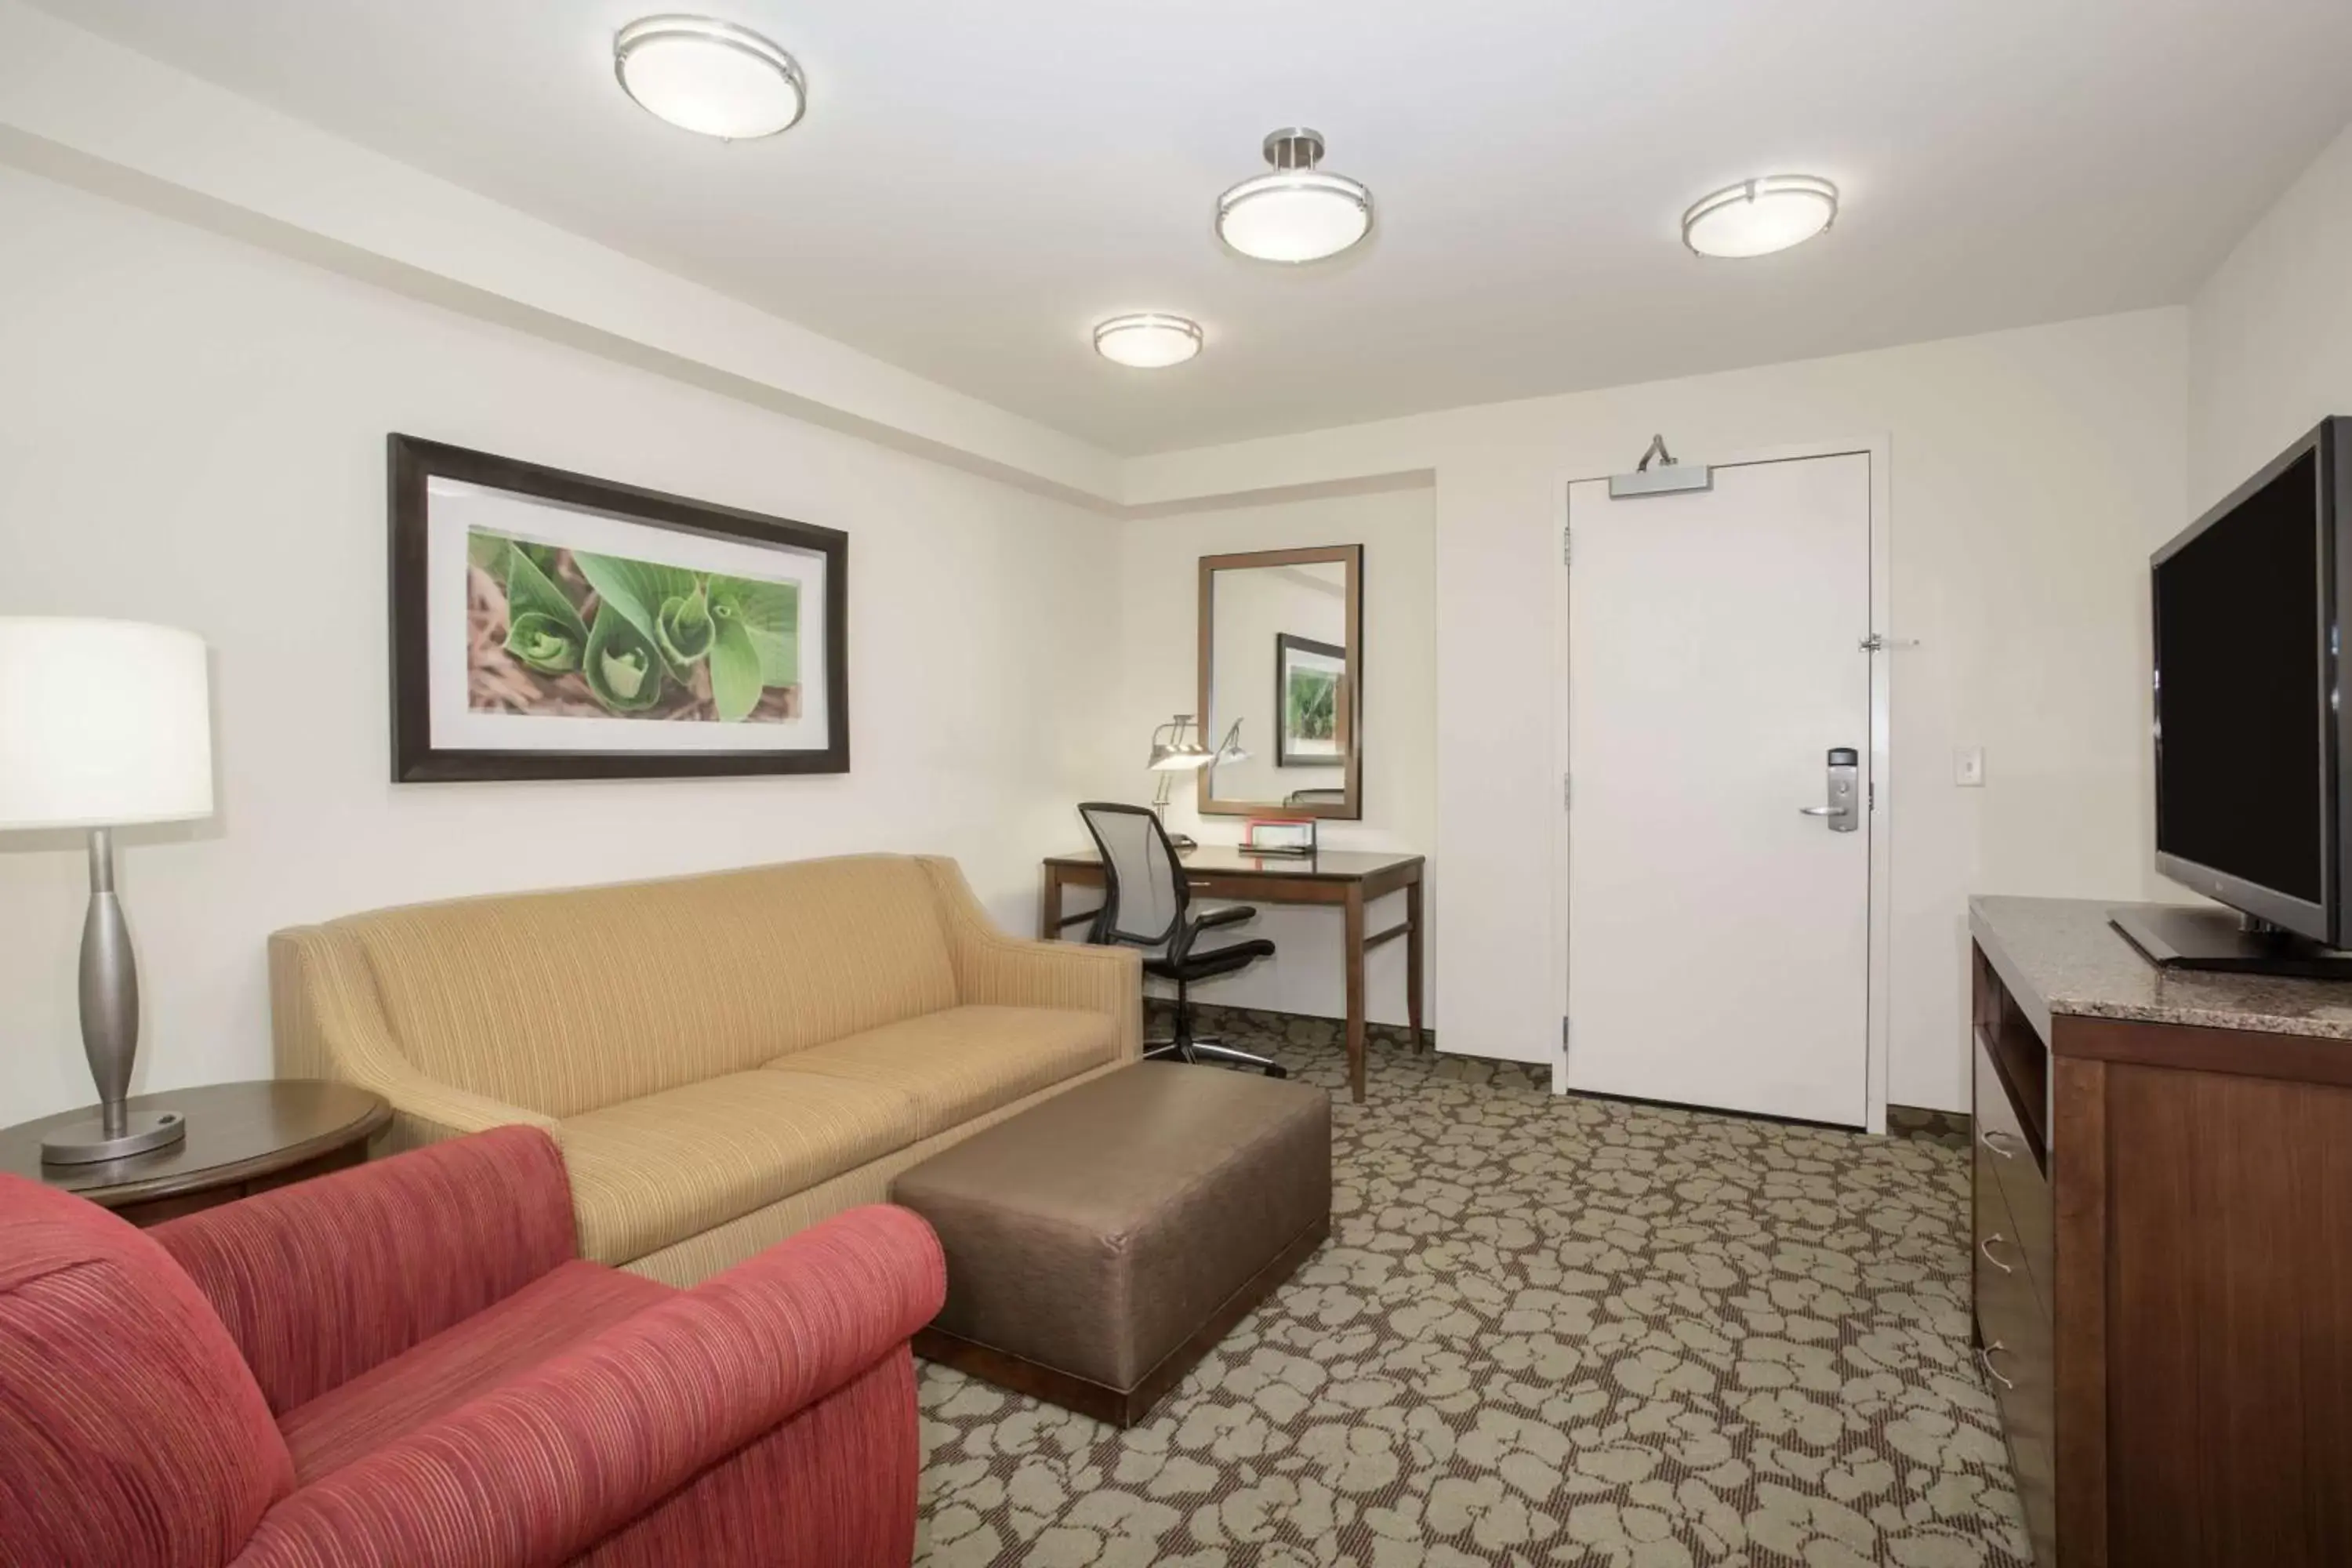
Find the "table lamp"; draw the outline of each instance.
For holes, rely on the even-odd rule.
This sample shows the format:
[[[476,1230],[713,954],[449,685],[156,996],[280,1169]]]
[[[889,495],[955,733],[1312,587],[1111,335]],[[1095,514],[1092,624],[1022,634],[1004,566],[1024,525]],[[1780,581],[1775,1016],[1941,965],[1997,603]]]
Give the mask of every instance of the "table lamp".
[[[126,1111],[140,1026],[137,980],[128,930],[113,884],[112,829],[120,826],[205,817],[213,808],[206,647],[195,635],[159,626],[93,619],[0,616],[0,830],[87,828],[91,895],[79,952],[79,1012],[85,1053],[101,1100],[98,1114],[61,1127],[43,1142],[43,1161],[55,1164],[95,1163],[168,1146],[184,1138],[185,1121],[174,1111]]]

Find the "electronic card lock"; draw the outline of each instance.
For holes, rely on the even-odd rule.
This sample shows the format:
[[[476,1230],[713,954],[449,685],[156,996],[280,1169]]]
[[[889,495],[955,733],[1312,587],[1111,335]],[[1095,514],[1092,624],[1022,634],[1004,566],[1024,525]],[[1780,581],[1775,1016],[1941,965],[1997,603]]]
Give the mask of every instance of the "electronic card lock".
[[[1832,832],[1849,833],[1858,830],[1860,819],[1859,752],[1851,748],[1831,748],[1826,754],[1826,804],[1801,808],[1802,815],[1822,818]]]

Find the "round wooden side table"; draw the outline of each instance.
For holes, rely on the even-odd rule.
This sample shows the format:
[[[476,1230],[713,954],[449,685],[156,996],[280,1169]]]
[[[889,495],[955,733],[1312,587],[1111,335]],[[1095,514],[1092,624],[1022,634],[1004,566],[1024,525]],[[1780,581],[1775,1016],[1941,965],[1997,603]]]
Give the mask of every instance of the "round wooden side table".
[[[185,1141],[166,1148],[107,1163],[70,1165],[44,1164],[40,1142],[52,1129],[90,1114],[88,1107],[0,1130],[0,1170],[86,1197],[138,1226],[149,1226],[364,1162],[368,1140],[390,1121],[390,1107],[379,1095],[347,1084],[312,1080],[270,1080],[204,1086],[131,1098],[130,1110],[180,1110],[187,1123]]]

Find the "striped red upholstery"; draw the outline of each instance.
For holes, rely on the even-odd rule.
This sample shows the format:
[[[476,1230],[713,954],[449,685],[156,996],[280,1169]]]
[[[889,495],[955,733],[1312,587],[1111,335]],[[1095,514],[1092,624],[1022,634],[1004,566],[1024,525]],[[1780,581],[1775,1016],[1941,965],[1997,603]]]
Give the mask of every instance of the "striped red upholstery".
[[[447,1413],[473,1398],[677,1292],[657,1282],[582,1260],[562,1265],[504,1300],[287,1415],[280,1423],[300,1484],[309,1483]]]
[[[237,1568],[375,1568],[379,1564],[481,1565],[559,1563],[619,1531],[692,1481],[884,1360],[907,1357],[904,1343],[944,1299],[944,1259],[928,1226],[907,1210],[876,1206],[854,1210],[788,1240],[307,1486],[265,1517]],[[878,1542],[863,1532],[856,1542],[800,1541],[793,1560],[847,1568],[906,1560],[894,1537]],[[911,1389],[905,1404],[866,1414],[912,1442]],[[730,1550],[712,1562],[768,1562]],[[747,1502],[779,1509],[785,1500],[772,1493]]]
[[[686,1293],[574,1260],[561,1169],[543,1134],[520,1128],[457,1140],[174,1223],[165,1248],[87,1203],[0,1176],[0,1565],[58,1568],[544,1568],[571,1562],[904,1568],[911,1554],[918,1434],[908,1339],[941,1304],[945,1267],[930,1229],[908,1211],[878,1206],[841,1214]],[[280,1432],[246,1355],[288,1409]]]
[[[913,1358],[899,1349],[845,1386],[707,1471],[661,1506],[574,1561],[598,1568],[677,1568],[688,1563],[805,1564],[810,1568],[906,1568],[913,1552],[920,1451],[917,1426],[904,1417],[915,1400]]]
[[[0,1175],[0,1563],[53,1568],[172,1568],[227,1563],[268,1507],[293,1487],[291,1463],[257,1387],[203,1298],[152,1240],[97,1206],[15,1176]]]
[[[283,1415],[497,1302],[576,1255],[570,1192],[558,1148],[543,1131],[520,1126],[489,1131],[280,1189],[171,1222],[152,1233],[213,1303],[277,1414]]]

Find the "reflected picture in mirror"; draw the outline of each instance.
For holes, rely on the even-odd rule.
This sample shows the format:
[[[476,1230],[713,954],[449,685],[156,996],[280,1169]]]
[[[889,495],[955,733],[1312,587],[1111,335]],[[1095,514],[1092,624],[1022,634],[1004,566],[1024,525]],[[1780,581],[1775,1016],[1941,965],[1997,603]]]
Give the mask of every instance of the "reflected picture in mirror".
[[[1362,546],[1343,545],[1203,557],[1201,563],[1200,687],[1205,735],[1230,739],[1201,777],[1197,805],[1203,814],[1361,818],[1360,749]]]
[[[1281,719],[1276,732],[1277,767],[1338,767],[1345,763],[1339,723],[1346,677],[1345,647],[1285,633],[1276,636],[1277,699]]]

